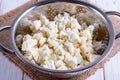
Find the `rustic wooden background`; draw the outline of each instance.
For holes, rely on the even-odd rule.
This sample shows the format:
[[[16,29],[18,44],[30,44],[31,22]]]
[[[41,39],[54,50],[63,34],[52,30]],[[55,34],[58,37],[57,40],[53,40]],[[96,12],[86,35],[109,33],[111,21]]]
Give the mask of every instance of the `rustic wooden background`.
[[[119,71],[120,65],[120,54],[119,50],[117,55],[116,55],[112,58],[105,64],[103,68],[97,70],[94,75],[90,76],[87,80],[119,80],[120,78],[120,69]],[[28,77],[30,76],[28,76],[23,72],[13,63],[12,63],[5,57],[0,53],[0,80],[32,80]],[[28,1],[30,0],[0,0],[0,15],[2,15],[7,12],[17,7],[18,7]],[[90,0],[92,3],[97,5],[98,6],[99,6],[107,11],[113,10],[115,11],[119,11],[120,13],[120,6],[119,8],[120,2],[120,0]]]

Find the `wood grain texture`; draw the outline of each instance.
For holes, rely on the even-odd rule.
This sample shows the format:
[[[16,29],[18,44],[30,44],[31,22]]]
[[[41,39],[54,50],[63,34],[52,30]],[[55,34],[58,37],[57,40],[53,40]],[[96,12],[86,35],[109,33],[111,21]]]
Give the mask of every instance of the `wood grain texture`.
[[[6,57],[1,54],[3,53],[0,53],[0,80],[22,80],[23,74],[23,73],[18,67],[17,68],[15,64],[9,61]]]
[[[104,80],[103,68],[99,69],[94,73],[96,74],[92,75],[88,78],[85,80]],[[106,78],[106,80],[107,80],[107,79]]]
[[[29,76],[24,73],[23,78],[23,80],[32,80]]]
[[[95,5],[100,7],[107,11],[112,11],[110,10],[119,11],[120,13],[120,7],[119,9],[120,1],[120,0],[88,0],[92,2],[91,3],[95,4]]]
[[[120,65],[120,52],[118,52],[117,55],[116,55],[112,58],[111,58],[109,62],[107,62],[104,66],[105,80],[119,80],[120,78],[120,69],[119,71]]]
[[[0,0],[0,15],[2,15],[13,9],[14,9],[20,6],[30,0],[12,0],[12,2],[11,4],[11,0]]]

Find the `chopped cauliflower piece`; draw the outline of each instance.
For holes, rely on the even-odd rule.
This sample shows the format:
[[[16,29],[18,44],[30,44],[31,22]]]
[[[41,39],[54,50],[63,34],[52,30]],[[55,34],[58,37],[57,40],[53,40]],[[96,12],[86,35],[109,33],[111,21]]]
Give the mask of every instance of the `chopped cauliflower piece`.
[[[41,21],[40,20],[36,20],[34,21],[33,22],[33,23],[30,27],[30,29],[34,32],[36,32],[40,29],[41,25]]]
[[[88,25],[85,23],[84,23],[80,25],[75,15],[71,16],[71,15],[65,12],[64,14],[59,14],[54,17],[54,21],[50,21],[46,16],[40,13],[39,15],[39,19],[35,20],[31,20],[29,21],[28,18],[24,18],[23,20],[27,20],[25,22],[29,22],[28,24],[32,32],[31,34],[22,35],[20,34],[16,36],[16,43],[23,53],[23,55],[33,63],[48,69],[65,70],[73,69],[83,67],[94,61],[100,57],[100,55],[94,54],[96,50],[98,50],[103,46],[102,43],[97,41],[93,43],[93,36],[94,26],[92,25]],[[24,26],[28,25],[22,21],[21,22],[22,27],[26,27]],[[22,24],[24,23],[24,25]]]
[[[37,40],[33,39],[32,38],[30,35],[25,35],[23,39],[22,50],[23,51],[30,51],[31,49],[32,48],[36,46],[37,44]]]
[[[55,69],[55,65],[53,60],[47,60],[40,66],[46,67],[44,68]]]
[[[64,44],[67,48],[71,54],[74,54],[74,49],[75,51],[74,45],[70,42],[66,41],[68,42],[65,42]]]
[[[67,52],[66,51],[63,47],[63,45],[59,45],[55,51],[56,54],[64,56]]]

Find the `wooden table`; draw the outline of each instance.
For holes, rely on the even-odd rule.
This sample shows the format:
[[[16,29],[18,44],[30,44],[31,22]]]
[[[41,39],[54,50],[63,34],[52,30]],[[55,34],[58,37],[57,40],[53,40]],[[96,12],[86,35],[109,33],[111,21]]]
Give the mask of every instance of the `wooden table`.
[[[87,80],[120,80],[120,69],[119,71],[120,65],[120,52],[117,52],[119,53],[112,58],[105,64],[103,68],[97,70],[94,75],[90,76]],[[5,57],[0,53],[0,80],[32,80],[23,72],[13,63],[12,63]],[[0,15],[1,15],[21,5],[30,0],[0,0]],[[119,4],[120,6],[120,0],[90,0],[94,3],[104,9],[108,11],[110,10],[119,11],[120,13],[120,9]]]

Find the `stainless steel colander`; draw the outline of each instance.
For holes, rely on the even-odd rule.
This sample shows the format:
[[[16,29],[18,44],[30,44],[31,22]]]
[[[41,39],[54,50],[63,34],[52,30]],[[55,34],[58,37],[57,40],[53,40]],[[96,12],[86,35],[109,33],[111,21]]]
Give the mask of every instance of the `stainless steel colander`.
[[[74,76],[78,74],[80,74],[97,64],[104,59],[107,54],[108,54],[112,47],[115,39],[119,38],[120,36],[120,32],[119,34],[115,36],[113,26],[110,20],[107,16],[108,15],[115,15],[120,16],[120,13],[112,11],[106,12],[101,11],[100,9],[88,3],[82,1],[72,0],[46,0],[44,1],[43,1],[33,5],[30,7],[26,9],[19,15],[11,26],[4,27],[0,28],[0,31],[7,29],[10,29],[11,32],[10,33],[11,45],[12,43],[13,50],[11,50],[5,47],[1,44],[0,45],[0,49],[4,50],[4,51],[12,54],[16,54],[18,58],[20,58],[22,61],[30,66],[31,66],[39,71],[40,71],[47,74],[57,77],[62,78],[66,78]],[[16,44],[16,42],[15,38],[17,34],[22,33],[28,33],[28,31],[23,29],[26,29],[24,28],[19,28],[19,23],[21,19],[30,14],[33,14],[38,13],[41,12],[46,15],[48,19],[53,20],[55,15],[57,15],[59,13],[67,12],[71,14],[69,15],[75,15],[79,22],[81,24],[85,22],[88,24],[100,23],[99,24],[100,26],[102,30],[103,30],[101,34],[104,35],[108,34],[108,45],[107,47],[102,54],[101,57],[94,62],[82,68],[79,68],[71,70],[53,70],[44,68],[39,66],[32,63],[23,56],[21,52],[18,48]],[[36,17],[30,17],[33,19]],[[106,33],[107,32],[109,33]]]

